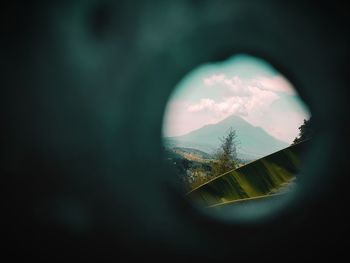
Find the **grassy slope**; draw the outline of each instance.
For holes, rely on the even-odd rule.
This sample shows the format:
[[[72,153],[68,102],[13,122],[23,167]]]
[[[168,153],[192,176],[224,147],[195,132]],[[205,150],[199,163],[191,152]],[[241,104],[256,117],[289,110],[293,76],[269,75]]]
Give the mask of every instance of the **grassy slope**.
[[[190,198],[203,203],[205,205],[215,205],[224,202],[267,195],[287,182],[292,179],[299,170],[300,166],[300,157],[304,150],[307,146],[308,142],[304,142],[291,146],[282,150],[250,163],[235,170],[222,175],[196,188],[187,194]]]

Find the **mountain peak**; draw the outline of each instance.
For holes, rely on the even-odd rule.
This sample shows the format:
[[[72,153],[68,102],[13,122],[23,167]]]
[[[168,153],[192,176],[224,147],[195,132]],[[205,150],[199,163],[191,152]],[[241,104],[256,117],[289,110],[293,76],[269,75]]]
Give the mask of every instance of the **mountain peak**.
[[[213,125],[217,125],[222,127],[222,128],[227,130],[228,129],[232,127],[235,130],[241,130],[245,128],[257,128],[257,127],[251,124],[241,117],[239,116],[234,115],[230,115],[221,121]]]
[[[245,121],[242,117],[232,114],[221,121],[218,123],[227,122],[243,122],[247,123],[247,121]]]
[[[287,144],[273,137],[260,127],[252,125],[241,117],[235,115],[231,115],[223,120],[215,124],[206,125],[187,134],[172,138],[177,142],[178,146],[194,148],[207,152],[211,152],[214,148],[215,151],[220,144],[220,140],[227,132],[231,128],[237,132],[237,138],[240,144],[239,151],[241,156],[245,156],[249,155],[254,159],[262,157],[289,146]]]

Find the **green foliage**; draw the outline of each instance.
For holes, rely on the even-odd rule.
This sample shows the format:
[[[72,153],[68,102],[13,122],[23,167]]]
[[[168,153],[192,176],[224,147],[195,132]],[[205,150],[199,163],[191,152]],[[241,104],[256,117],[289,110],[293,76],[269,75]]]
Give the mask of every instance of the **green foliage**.
[[[226,172],[233,169],[237,167],[237,136],[235,131],[231,128],[230,128],[225,137],[221,138],[221,143],[220,147],[217,152],[216,157],[216,161],[212,163],[213,171],[213,176],[216,176]]]
[[[170,149],[164,148],[167,158],[168,163],[175,168],[175,171],[180,180],[184,185],[185,188],[189,190],[202,184],[208,181],[210,177],[212,168],[210,164],[205,162],[190,160],[178,153],[179,152],[183,152],[185,148],[180,149],[183,151],[178,151],[180,148],[175,148]],[[196,152],[196,149],[186,149],[191,153]],[[204,155],[209,157],[209,155],[203,152],[198,151],[199,154]]]
[[[222,175],[200,186],[188,193],[190,198],[207,206],[213,205],[241,199],[264,196],[269,194],[277,189],[287,182],[294,178],[300,167],[300,158],[308,142],[306,141],[292,146],[260,159]]]
[[[303,124],[299,127],[299,136],[294,139],[293,144],[295,144],[312,138],[314,132],[313,129],[312,125],[311,118],[308,120],[304,120]]]

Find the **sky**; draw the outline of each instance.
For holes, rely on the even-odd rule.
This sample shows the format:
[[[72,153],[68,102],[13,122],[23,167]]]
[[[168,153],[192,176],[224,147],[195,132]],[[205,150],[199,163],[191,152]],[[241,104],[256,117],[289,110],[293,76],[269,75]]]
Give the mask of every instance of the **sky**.
[[[204,64],[188,73],[176,86],[170,98],[164,114],[163,133],[165,137],[182,135],[208,124],[214,124],[231,115],[238,115],[253,125],[260,127],[276,138],[288,143],[292,142],[299,132],[298,127],[302,124],[304,119],[309,119],[311,115],[309,109],[301,100],[292,84],[266,61],[249,55],[241,54],[232,57],[222,62]]]

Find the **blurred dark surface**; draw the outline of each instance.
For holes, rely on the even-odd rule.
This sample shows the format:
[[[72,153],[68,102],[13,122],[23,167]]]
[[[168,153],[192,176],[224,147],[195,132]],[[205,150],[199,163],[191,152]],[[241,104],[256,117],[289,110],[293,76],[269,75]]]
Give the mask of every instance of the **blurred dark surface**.
[[[1,45],[1,171],[1,229],[3,255],[14,259],[43,259],[47,262],[56,261],[113,261],[133,259],[173,261],[242,260],[280,261],[330,258],[334,260],[346,254],[348,231],[347,211],[349,138],[348,119],[349,77],[349,22],[347,5],[334,2],[305,1],[299,4],[293,1],[179,1],[33,1],[24,4],[19,1],[2,4],[1,17],[2,40]],[[299,199],[270,220],[254,224],[231,223],[203,215],[185,199],[172,170],[162,162],[161,131],[163,111],[173,87],[185,74],[201,63],[225,59],[237,52],[245,52],[262,57],[271,63],[294,83],[302,97],[310,107],[318,132],[305,164]]]

